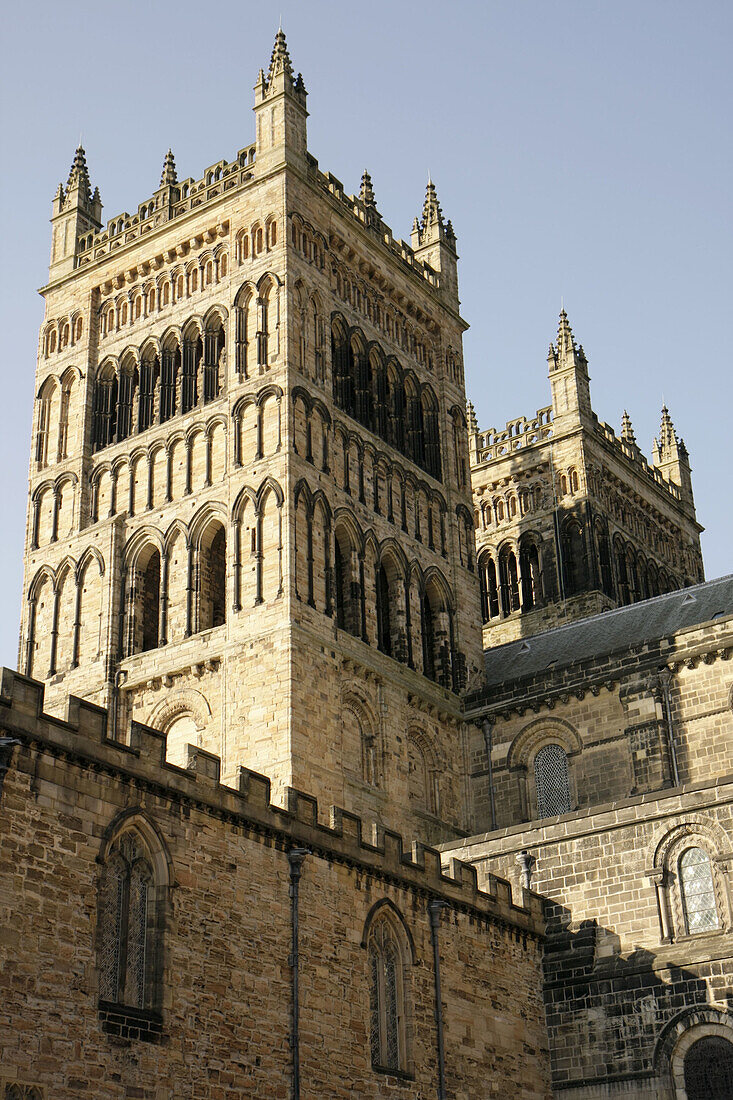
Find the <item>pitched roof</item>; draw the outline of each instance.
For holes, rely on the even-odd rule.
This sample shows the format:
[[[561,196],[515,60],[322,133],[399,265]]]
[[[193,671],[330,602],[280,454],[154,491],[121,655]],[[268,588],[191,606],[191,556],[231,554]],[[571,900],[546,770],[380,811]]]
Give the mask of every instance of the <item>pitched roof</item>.
[[[733,574],[602,613],[531,636],[485,650],[484,662],[488,686],[533,675],[548,669],[559,669],[577,662],[605,656],[666,637],[711,620],[733,616]]]

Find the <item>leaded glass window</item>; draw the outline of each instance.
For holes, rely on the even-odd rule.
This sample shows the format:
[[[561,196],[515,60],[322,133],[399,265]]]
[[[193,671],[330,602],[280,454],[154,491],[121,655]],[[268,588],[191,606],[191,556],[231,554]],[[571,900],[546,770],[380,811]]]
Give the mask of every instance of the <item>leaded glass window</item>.
[[[147,977],[153,925],[151,907],[152,872],[141,844],[133,833],[127,832],[113,845],[104,867],[100,887],[99,910],[99,941],[100,996],[102,1000],[139,1008],[147,1008]]]
[[[686,850],[680,859],[679,872],[687,934],[694,934],[717,929],[720,925],[717,911],[711,863],[707,853],[698,846]]]
[[[406,1049],[403,960],[399,942],[390,921],[380,918],[372,928],[369,943],[370,1002],[370,1044],[372,1067],[382,1070],[401,1071],[406,1070]]]
[[[570,812],[571,806],[568,761],[566,754],[559,744],[550,744],[541,748],[535,756],[534,765],[537,802],[537,814],[540,819]]]
[[[684,1058],[684,1083],[688,1100],[728,1100],[733,1094],[733,1044],[720,1036],[707,1036],[692,1044]]]

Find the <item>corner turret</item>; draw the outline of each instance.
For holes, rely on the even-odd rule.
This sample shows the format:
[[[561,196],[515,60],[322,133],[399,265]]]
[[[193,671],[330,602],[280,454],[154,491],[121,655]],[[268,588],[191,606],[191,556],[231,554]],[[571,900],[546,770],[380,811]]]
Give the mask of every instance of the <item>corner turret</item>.
[[[65,188],[59,183],[52,205],[52,242],[49,275],[49,280],[53,281],[70,273],[75,268],[75,254],[78,237],[89,231],[101,229],[102,205],[98,188],[92,191],[84,150],[80,143],[76,150]]]
[[[421,219],[415,218],[411,236],[411,244],[416,257],[427,263],[441,275],[441,290],[457,309],[459,303],[458,291],[456,237],[450,220],[445,223],[435,187],[429,176]]]
[[[276,36],[267,77],[261,69],[254,88],[255,92],[256,146],[257,164],[260,171],[267,172],[285,163],[299,165],[304,171],[306,166],[307,137],[306,124],[308,113],[306,109],[307,94],[301,74],[294,76],[285,36],[281,27]]]
[[[556,347],[550,344],[548,359],[554,417],[556,431],[570,428],[581,423],[591,424],[592,415],[587,361],[582,346],[576,344],[564,307],[560,314]]]
[[[679,486],[683,499],[694,517],[695,513],[689,457],[683,440],[678,438],[666,404],[662,408],[659,438],[654,438],[652,451],[653,465],[665,478]]]

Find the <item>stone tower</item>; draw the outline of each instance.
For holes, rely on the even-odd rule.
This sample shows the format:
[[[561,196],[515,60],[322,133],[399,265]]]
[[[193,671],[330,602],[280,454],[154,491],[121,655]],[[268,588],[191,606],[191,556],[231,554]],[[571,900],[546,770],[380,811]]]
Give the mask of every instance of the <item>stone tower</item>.
[[[256,142],[195,178],[180,179],[169,150],[158,189],[135,209],[101,224],[101,201],[91,190],[83,150],[78,149],[69,182],[53,202],[54,243],[38,359],[20,668],[46,682],[47,704],[58,709],[69,692],[109,707],[113,736],[125,740],[133,718],[166,731],[169,761],[182,765],[188,742],[220,755],[224,782],[243,765],[270,775],[276,800],[291,786],[428,838],[451,836],[466,826],[464,736],[458,694],[481,660],[469,477],[455,235],[443,218],[432,181],[410,245],[394,238],[378,211],[371,180],[365,172],[359,197],[349,197],[336,177],[322,172],[306,146],[306,89],[279,31],[267,74],[261,71],[255,86]]]
[[[562,309],[556,343],[550,345],[548,360],[552,404],[538,410],[534,417],[509,420],[503,430],[479,431],[473,407],[469,405],[469,440],[485,645],[497,645],[617,606],[632,603],[703,580],[703,566],[687,452],[664,407],[659,440],[655,440],[651,465],[637,445],[628,412],[624,414],[620,438],[591,408],[588,362],[582,347],[575,342],[566,312]]]

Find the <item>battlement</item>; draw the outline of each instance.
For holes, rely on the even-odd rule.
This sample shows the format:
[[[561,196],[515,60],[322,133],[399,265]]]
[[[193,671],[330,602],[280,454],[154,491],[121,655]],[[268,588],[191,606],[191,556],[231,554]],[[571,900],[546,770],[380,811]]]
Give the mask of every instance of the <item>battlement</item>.
[[[552,423],[553,419],[552,405],[538,409],[533,418],[521,417],[507,421],[504,429],[498,430],[493,427],[483,432],[475,431],[470,438],[472,465],[493,461],[512,453],[543,442],[552,437],[553,433]]]
[[[346,194],[342,183],[330,173],[320,172],[316,161],[311,157],[311,166],[320,187],[336,200],[340,207],[364,227],[370,229],[377,240],[401,263],[413,270],[415,274],[427,281],[431,287],[437,290],[441,288],[440,275],[430,265],[416,257],[413,248],[402,239],[397,240],[388,226],[374,208],[369,206],[357,196]]]
[[[487,463],[499,461],[514,453],[544,444],[554,437],[554,414],[552,405],[538,409],[534,418],[521,417],[507,421],[504,429],[500,430],[493,428],[483,431],[474,431],[469,437],[472,469]],[[617,455],[632,463],[641,475],[648,478],[677,502],[682,502],[684,496],[679,486],[667,478],[647,460],[636,443],[620,437],[608,423],[600,421],[596,415],[592,413],[594,429],[603,442],[611,447]]]
[[[346,862],[369,874],[444,898],[451,905],[523,934],[542,937],[544,929],[542,899],[524,890],[521,905],[514,904],[510,883],[498,877],[490,880],[491,892],[479,890],[475,868],[451,857],[443,867],[439,851],[415,840],[409,847],[399,833],[371,824],[339,807],[331,807],[328,826],[319,822],[317,799],[288,787],[285,808],[271,803],[269,778],[240,766],[236,788],[220,783],[220,758],[189,744],[186,768],[166,763],[166,734],[133,722],[129,746],[107,736],[109,714],[101,707],[72,696],[68,701],[66,721],[44,713],[44,685],[6,668],[0,668],[0,727],[5,735],[25,746],[33,744],[41,750],[122,779],[214,815],[226,821],[279,840],[283,845],[305,847],[327,859]]]
[[[206,168],[199,180],[191,177],[168,185],[140,203],[136,213],[123,212],[109,219],[103,229],[81,235],[76,243],[76,267],[82,268],[104,258],[128,245],[135,243],[156,229],[169,225],[171,221],[216,202],[222,195],[250,184],[255,177],[256,143],[240,150],[232,161],[222,160]],[[319,169],[317,160],[309,154],[308,165],[311,178],[320,188],[334,199],[341,210],[371,232],[372,236],[389,252],[390,256],[426,282],[434,290],[441,290],[441,276],[428,263],[417,258],[412,247],[405,240],[395,238],[392,231],[376,211],[357,196],[346,194],[342,183],[334,176]]]
[[[225,193],[249,183],[253,178],[257,147],[253,144],[239,151],[233,161],[222,160],[208,167],[198,180],[191,177],[170,185],[171,204],[159,202],[154,194],[139,205],[135,215],[124,212],[108,220],[106,228],[80,237],[77,243],[77,266],[81,267],[105,257],[123,246],[134,242],[153,230],[167,223],[215,200]]]

